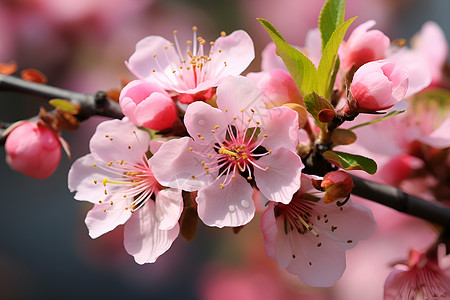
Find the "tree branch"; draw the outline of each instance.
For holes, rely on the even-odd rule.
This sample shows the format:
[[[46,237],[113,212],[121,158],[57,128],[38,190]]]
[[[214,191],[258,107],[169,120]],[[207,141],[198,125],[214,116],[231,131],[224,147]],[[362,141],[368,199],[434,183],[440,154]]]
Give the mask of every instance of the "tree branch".
[[[58,99],[65,99],[71,101],[72,103],[80,105],[80,112],[75,116],[79,121],[83,121],[94,115],[121,119],[123,116],[119,103],[115,102],[108,98],[106,92],[100,91],[94,94],[87,94],[75,92],[47,85],[26,81],[16,77],[0,74],[0,92],[9,92],[20,93],[41,98],[48,100],[57,98]],[[0,145],[4,144],[6,136],[0,137]],[[7,124],[1,123],[2,127],[6,127]],[[4,128],[0,129],[0,133],[4,132]]]
[[[354,182],[353,194],[389,207],[401,212],[421,218],[430,222],[450,228],[450,207],[446,207],[441,205],[430,202],[408,194],[397,188],[369,181],[353,175],[351,175]]]

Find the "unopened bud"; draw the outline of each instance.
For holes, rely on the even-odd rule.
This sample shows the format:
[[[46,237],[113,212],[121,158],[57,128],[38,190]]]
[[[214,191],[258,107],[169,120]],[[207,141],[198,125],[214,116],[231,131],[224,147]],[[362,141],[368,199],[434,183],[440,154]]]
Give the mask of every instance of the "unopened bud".
[[[55,170],[59,163],[61,155],[61,144],[54,132],[46,126],[27,121],[13,130],[9,135],[5,143],[6,159],[11,168],[33,178],[40,179],[44,179],[50,176]]]
[[[321,188],[326,191],[324,199],[325,203],[330,203],[343,198],[347,197],[353,189],[353,181],[349,174],[344,171],[332,171],[334,172],[327,173],[321,183]]]
[[[350,89],[353,98],[358,108],[367,111],[376,111],[388,109],[403,99],[407,91],[409,80],[409,76],[406,67],[401,64],[383,60],[370,62],[360,67],[355,74]]]
[[[169,128],[172,126],[177,118],[177,113],[175,104],[167,92],[156,84],[142,80],[133,80],[122,89],[119,99],[119,102],[124,115],[128,117],[132,123],[138,126],[142,126],[154,130],[161,130]]]

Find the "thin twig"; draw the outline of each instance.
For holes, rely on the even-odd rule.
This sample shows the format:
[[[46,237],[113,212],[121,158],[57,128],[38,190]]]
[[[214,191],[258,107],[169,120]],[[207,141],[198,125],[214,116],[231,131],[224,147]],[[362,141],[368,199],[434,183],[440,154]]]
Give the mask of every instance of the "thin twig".
[[[352,175],[351,174],[354,184],[352,194],[356,195],[392,208],[404,213],[415,216],[450,229],[450,207],[446,207],[408,194],[397,188],[390,186],[377,183]]]
[[[58,99],[65,99],[80,105],[80,111],[76,116],[79,121],[83,121],[93,116],[102,116],[121,119],[123,116],[120,106],[117,102],[110,100],[105,92],[101,91],[94,94],[87,94],[75,92],[47,85],[26,81],[16,77],[0,74],[0,92],[9,92],[20,93],[41,98],[48,100],[57,98]],[[0,138],[0,145],[4,144],[6,136]],[[1,129],[0,133],[4,131]]]

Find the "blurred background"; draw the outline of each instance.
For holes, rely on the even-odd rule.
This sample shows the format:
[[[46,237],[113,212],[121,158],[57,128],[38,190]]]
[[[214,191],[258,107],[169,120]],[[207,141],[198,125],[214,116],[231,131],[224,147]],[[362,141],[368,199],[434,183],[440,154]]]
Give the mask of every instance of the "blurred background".
[[[218,230],[200,226],[196,241],[189,243],[179,237],[170,250],[154,264],[139,265],[124,251],[122,227],[95,240],[89,238],[84,222],[85,213],[91,208],[89,204],[77,202],[67,188],[67,172],[75,159],[88,153],[88,142],[101,118],[93,118],[82,124],[81,130],[62,134],[72,147],[72,159],[63,158],[57,172],[48,179],[40,181],[26,177],[9,169],[4,160],[4,149],[0,148],[0,299],[87,299],[96,298],[123,299],[173,299],[180,296],[184,299],[346,299],[381,299],[383,279],[370,279],[369,274],[379,271],[369,266],[363,270],[359,262],[372,259],[361,251],[349,252],[347,273],[335,287],[324,289],[308,288],[296,278],[278,270],[276,263],[264,255],[258,217],[235,236],[230,229]],[[270,39],[255,17],[268,19],[290,43],[302,46],[307,31],[317,26],[317,18],[324,0],[115,0],[0,0],[0,62],[17,62],[19,69],[36,68],[47,76],[48,84],[84,93],[120,88],[120,76],[133,78],[123,63],[133,53],[136,42],[148,35],[161,35],[172,41],[172,30],[179,30],[178,38],[182,41],[192,38],[191,26],[196,25],[200,34],[208,41],[216,40],[222,30],[230,33],[237,29],[245,29],[255,42],[256,56],[248,71],[260,70],[261,52]],[[349,31],[371,18],[377,21],[376,28],[385,32],[391,39],[412,37],[426,21],[433,20],[439,24],[450,39],[450,0],[347,0],[346,17],[359,16]],[[37,99],[2,92],[0,96],[0,121],[11,122],[28,118],[36,114],[44,103]],[[363,242],[356,248],[367,249],[373,247],[370,241]]]

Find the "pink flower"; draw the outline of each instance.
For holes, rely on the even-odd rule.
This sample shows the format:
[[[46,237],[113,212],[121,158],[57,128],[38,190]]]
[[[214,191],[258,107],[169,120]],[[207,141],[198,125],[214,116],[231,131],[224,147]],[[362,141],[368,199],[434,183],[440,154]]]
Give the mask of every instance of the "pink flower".
[[[11,168],[33,178],[40,179],[44,179],[50,176],[56,169],[59,163],[61,156],[61,144],[56,134],[49,127],[32,122],[27,121],[13,130],[9,135],[5,144],[6,160]]]
[[[351,34],[347,42],[343,45],[341,53],[342,65],[345,70],[350,70],[354,64],[358,68],[364,64],[373,61],[385,58],[385,55],[390,45],[390,39],[385,34],[378,30],[368,30],[376,24],[375,20],[370,20],[358,26]]]
[[[205,40],[197,35],[197,28],[194,27],[193,41],[188,43],[188,47],[183,53],[175,35],[173,43],[159,36],[149,36],[138,42],[135,51],[127,63],[128,68],[140,79],[151,80],[155,81],[168,91],[184,94],[194,95],[200,92],[204,92],[215,87],[228,75],[238,75],[245,70],[254,58],[254,49],[252,40],[246,32],[239,30],[227,36],[219,37],[215,42],[211,42],[209,52],[205,48]],[[183,103],[190,103],[195,99],[188,97],[181,97]]]
[[[301,280],[312,286],[331,286],[341,277],[345,269],[345,251],[356,246],[358,240],[367,238],[375,232],[376,224],[371,213],[367,208],[348,202],[340,207],[335,204],[327,204],[322,200],[324,193],[318,191],[313,187],[310,177],[302,174],[300,190],[295,193],[290,203],[286,204],[270,202],[261,219],[261,227],[264,238],[264,247],[268,256],[277,261],[280,269],[285,269],[290,273],[298,275]]]
[[[249,222],[254,216],[255,208],[252,198],[253,190],[251,183],[255,184],[264,196],[273,201],[288,203],[300,184],[299,176],[303,165],[298,155],[294,152],[297,146],[298,124],[297,114],[291,109],[284,107],[265,110],[264,100],[261,96],[261,92],[249,78],[230,76],[221,83],[217,90],[217,109],[203,102],[196,102],[189,105],[184,119],[187,130],[191,136],[168,141],[161,148],[151,159],[155,177],[164,185],[190,191],[199,190],[197,198],[199,216],[206,225],[219,227],[228,226],[240,226]]]
[[[391,107],[403,99],[406,93],[408,86],[408,74],[407,69],[401,64],[383,60],[370,62],[360,67],[355,73],[350,89],[358,107],[363,109],[375,111],[384,110]]]
[[[69,172],[68,183],[70,191],[77,191],[74,199],[87,201],[96,204],[88,213],[85,221],[91,237],[95,238],[125,223],[124,234],[124,243],[126,251],[134,257],[136,262],[140,264],[154,262],[162,254],[167,251],[179,233],[178,220],[181,214],[183,206],[181,191],[174,189],[166,189],[159,184],[153,175],[146,153],[150,151],[155,152],[158,146],[152,144],[149,149],[149,135],[138,129],[128,121],[112,120],[101,123],[97,128],[90,142],[91,153],[78,159],[72,166]]]
[[[398,300],[421,299],[450,299],[450,255],[445,257],[435,253],[431,255],[414,250],[411,250],[409,260],[407,265],[400,264],[395,266],[395,268],[388,277],[385,284],[384,297],[385,300]]]
[[[120,96],[120,105],[125,116],[129,118],[131,122],[138,126],[142,126],[154,130],[163,130],[171,127],[177,118],[177,113],[175,104],[167,92],[155,83],[142,80],[134,80],[127,84],[122,90]]]

